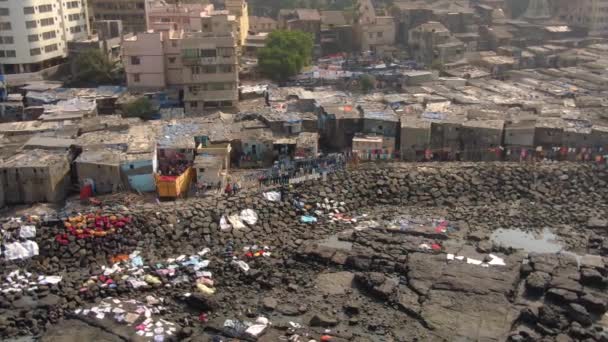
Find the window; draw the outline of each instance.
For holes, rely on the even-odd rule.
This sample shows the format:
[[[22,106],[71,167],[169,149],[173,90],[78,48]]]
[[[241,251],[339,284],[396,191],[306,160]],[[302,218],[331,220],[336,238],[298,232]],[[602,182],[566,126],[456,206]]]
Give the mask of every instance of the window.
[[[39,48],[33,48],[35,49],[30,49],[30,56],[36,56],[41,54],[41,49]]]
[[[16,57],[16,51],[14,50],[6,50],[6,57]]]
[[[47,5],[42,5],[38,7],[39,12],[42,13],[48,12],[52,11],[53,7],[51,4],[45,4]]]
[[[193,108],[197,108],[198,106],[198,102],[194,101],[190,103],[190,107]]]
[[[49,31],[45,32],[42,34],[43,40],[47,40],[51,39],[56,38],[56,34],[54,30],[53,31]]]
[[[215,58],[217,55],[217,53],[215,49],[201,49],[200,52],[200,57],[207,58]]]
[[[48,18],[42,19],[40,21],[40,26],[44,27],[45,26],[53,25],[54,23],[54,18],[50,17],[52,18]]]
[[[80,19],[80,14],[78,13],[74,14],[69,14],[68,16],[68,20],[71,21],[76,21]]]
[[[202,66],[201,69],[202,69],[202,73],[207,74],[212,74],[216,73],[216,66]]]
[[[71,1],[66,3],[66,6],[68,9],[77,8],[79,7],[79,1]]]
[[[383,32],[377,32],[377,38],[382,38],[383,36]]]
[[[228,57],[232,57],[233,55],[233,49],[231,48],[218,48],[218,54],[222,57],[226,58]]]
[[[169,63],[173,64],[174,63],[176,62],[176,58],[174,57],[169,57],[168,59]]]
[[[140,65],[140,57],[136,56],[132,56],[130,60],[131,65]]]
[[[135,83],[139,83],[140,81],[140,74],[133,74],[133,80]]]
[[[24,12],[24,14],[34,14],[35,12],[35,11],[34,7],[30,6],[31,7],[25,7],[23,8]]]
[[[0,16],[8,16],[10,15],[10,11],[9,8],[0,8]]]
[[[30,42],[34,42],[39,41],[39,35],[37,34],[32,34],[34,35],[29,35],[28,37],[28,41]]]
[[[57,44],[53,44],[49,45],[46,45],[44,49],[46,53],[53,52],[53,51],[57,51],[58,49],[58,48]]]
[[[0,36],[0,44],[14,44],[14,40],[12,36]]]
[[[191,73],[194,74],[200,74],[201,70],[199,66],[194,66],[192,67],[191,68]]]
[[[195,94],[197,94],[200,89],[200,87],[198,86],[189,86],[188,89],[189,92]]]
[[[225,73],[232,73],[233,71],[234,70],[232,65],[220,65],[220,72]]]
[[[82,32],[82,30],[80,26],[73,26],[75,27],[70,27],[70,33],[73,33],[71,34]]]
[[[172,40],[171,43],[172,47],[177,47],[177,41],[176,40]]]
[[[32,21],[26,21],[26,28],[30,29],[31,28],[36,28],[37,26],[37,24],[35,20],[30,20]]]
[[[0,23],[0,31],[4,31],[11,30],[12,28],[11,23],[9,22],[4,22]]]

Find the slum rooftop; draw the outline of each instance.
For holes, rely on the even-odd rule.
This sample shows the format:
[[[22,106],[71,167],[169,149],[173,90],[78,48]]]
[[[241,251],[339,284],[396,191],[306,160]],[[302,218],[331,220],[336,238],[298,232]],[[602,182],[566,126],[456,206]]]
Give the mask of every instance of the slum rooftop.
[[[18,153],[0,163],[0,168],[24,168],[47,167],[51,167],[59,163],[67,163],[68,161],[67,154],[63,152],[55,152],[38,149],[34,149]]]

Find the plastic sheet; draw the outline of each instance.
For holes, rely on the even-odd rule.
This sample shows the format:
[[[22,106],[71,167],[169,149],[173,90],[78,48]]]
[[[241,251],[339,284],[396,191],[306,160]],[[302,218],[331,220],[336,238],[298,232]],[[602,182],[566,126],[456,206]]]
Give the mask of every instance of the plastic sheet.
[[[252,209],[245,209],[241,211],[240,215],[240,219],[250,225],[254,225],[256,224],[258,220],[258,216],[256,212]]]
[[[274,191],[272,192],[267,192],[263,193],[264,198],[269,201],[274,202],[282,201],[281,200],[281,194],[278,192],[274,192]]]
[[[222,216],[220,220],[220,230],[223,231],[228,231],[231,229],[231,225],[228,222],[225,216]]]
[[[7,260],[23,259],[30,258],[39,254],[39,248],[37,243],[33,241],[28,240],[23,242],[16,242],[4,245],[5,249],[4,253]]]
[[[241,220],[241,217],[237,214],[233,214],[235,215],[230,215],[228,218],[228,220],[234,229],[241,229],[246,227]]]
[[[36,234],[36,227],[32,225],[28,225],[24,226],[21,226],[20,229],[19,236],[22,238],[26,239],[35,238]]]

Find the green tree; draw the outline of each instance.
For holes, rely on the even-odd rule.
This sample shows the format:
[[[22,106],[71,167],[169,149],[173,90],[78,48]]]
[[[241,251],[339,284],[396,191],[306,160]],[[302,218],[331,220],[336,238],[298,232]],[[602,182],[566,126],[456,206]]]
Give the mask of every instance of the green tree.
[[[110,60],[107,55],[98,49],[88,49],[79,54],[74,61],[75,65],[74,81],[78,82],[102,84],[105,83],[114,83],[118,78],[119,70],[118,63]]]
[[[151,119],[158,111],[156,107],[151,100],[145,97],[141,97],[139,98],[127,103],[122,106],[123,114],[124,117],[138,117],[144,119]]]
[[[275,30],[268,37],[265,47],[258,51],[258,66],[261,72],[268,77],[275,80],[285,80],[292,76],[296,75],[302,68],[310,63],[312,55],[313,39],[311,35],[307,33],[299,31],[295,31]]]
[[[366,93],[373,89],[375,85],[375,81],[376,81],[374,76],[368,74],[364,74],[359,79],[361,91],[362,91]]]

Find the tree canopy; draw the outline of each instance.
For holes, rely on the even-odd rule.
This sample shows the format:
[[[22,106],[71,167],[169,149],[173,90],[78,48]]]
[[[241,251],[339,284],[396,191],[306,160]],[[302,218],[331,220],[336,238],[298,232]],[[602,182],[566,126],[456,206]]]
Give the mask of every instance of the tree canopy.
[[[108,56],[98,49],[88,49],[79,54],[74,61],[75,65],[75,69],[74,80],[77,82],[102,84],[105,83],[114,83],[118,78],[118,66],[116,62],[112,62],[108,57]]]
[[[145,97],[140,97],[122,106],[123,114],[124,117],[138,117],[146,120],[149,119],[153,119],[156,114],[158,113],[157,109],[154,105],[151,100]]]
[[[292,31],[278,30],[272,32],[267,39],[266,46],[258,51],[258,65],[261,72],[265,75],[275,80],[285,80],[290,77],[295,75],[305,66],[309,64],[312,56],[313,40],[311,34],[299,31]]]
[[[374,76],[367,74],[365,74],[361,76],[359,81],[361,90],[362,91],[366,93],[374,89],[376,80]]]

